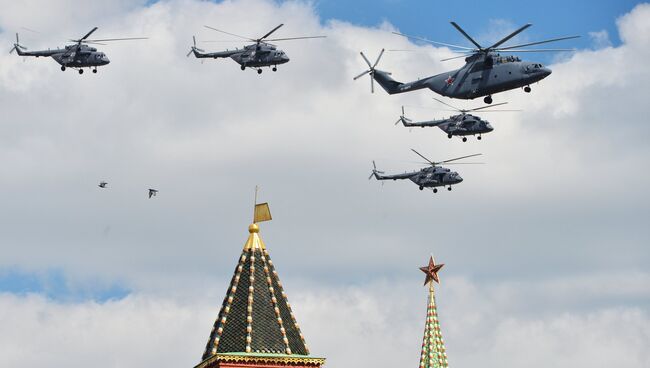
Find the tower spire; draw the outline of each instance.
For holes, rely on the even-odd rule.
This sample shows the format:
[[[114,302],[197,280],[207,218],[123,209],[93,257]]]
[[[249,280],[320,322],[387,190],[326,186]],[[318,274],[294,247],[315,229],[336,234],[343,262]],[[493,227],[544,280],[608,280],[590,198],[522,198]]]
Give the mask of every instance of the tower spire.
[[[272,368],[294,367],[299,368],[319,368],[326,359],[311,357],[277,272],[266,247],[259,234],[258,222],[271,220],[270,212],[267,203],[255,204],[253,223],[249,227],[249,236],[244,246],[229,287],[205,348],[201,363],[194,368],[261,368],[265,366]]]
[[[448,366],[446,351],[440,328],[435,297],[434,286],[434,282],[439,283],[439,278],[438,273],[445,264],[440,264],[436,265],[431,255],[428,265],[419,269],[426,274],[425,285],[428,285],[429,292],[428,296],[427,315],[421,352],[419,368],[447,368]]]

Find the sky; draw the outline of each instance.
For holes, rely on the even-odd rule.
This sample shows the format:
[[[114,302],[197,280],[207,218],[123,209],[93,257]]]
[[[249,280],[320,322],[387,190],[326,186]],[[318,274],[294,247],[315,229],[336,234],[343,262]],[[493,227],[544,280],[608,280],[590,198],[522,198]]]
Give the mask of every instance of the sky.
[[[59,46],[98,25],[97,38],[148,36],[149,40],[100,46],[112,62],[95,73],[61,72],[55,61],[0,54],[0,330],[0,366],[193,366],[197,364],[246,237],[255,185],[261,185],[260,200],[269,202],[274,219],[260,228],[312,353],[328,358],[327,366],[416,366],[426,310],[426,292],[419,269],[432,253],[444,266],[437,294],[442,331],[452,366],[545,367],[552,356],[554,366],[650,367],[650,335],[650,229],[648,96],[650,45],[650,4],[623,1],[528,4],[509,2],[490,4],[383,1],[376,2],[290,1],[242,0],[212,3],[193,0],[92,2],[82,7],[69,0],[0,2],[0,42],[10,50],[16,31],[31,50]],[[520,37],[522,41],[577,34],[582,38],[561,43],[578,51],[560,55],[528,55],[529,59],[545,63],[554,73],[525,93],[518,89],[493,96],[519,112],[488,115],[495,131],[478,140],[450,140],[437,129],[409,129],[393,125],[403,105],[409,118],[428,119],[446,116],[427,90],[390,96],[378,87],[372,95],[367,77],[351,80],[366,68],[359,51],[374,59],[381,48],[418,51],[385,53],[378,67],[404,82],[461,67],[463,61],[440,62],[451,50],[411,42],[389,32],[398,31],[445,42],[467,44],[447,22],[455,20],[481,42],[493,42],[526,22],[535,24]],[[185,57],[194,34],[204,49],[220,49],[220,35],[202,27],[206,24],[240,34],[259,36],[283,22],[277,36],[326,35],[327,39],[281,44],[291,59],[276,72],[243,72],[230,60],[199,61]],[[389,173],[418,168],[412,147],[436,161],[480,152],[485,165],[454,166],[465,180],[450,192],[419,191],[412,183],[367,181],[373,162]],[[481,106],[481,101],[444,100],[463,108]],[[147,188],[160,189],[158,197],[147,199]],[[102,179],[110,183],[106,190],[96,187]]]

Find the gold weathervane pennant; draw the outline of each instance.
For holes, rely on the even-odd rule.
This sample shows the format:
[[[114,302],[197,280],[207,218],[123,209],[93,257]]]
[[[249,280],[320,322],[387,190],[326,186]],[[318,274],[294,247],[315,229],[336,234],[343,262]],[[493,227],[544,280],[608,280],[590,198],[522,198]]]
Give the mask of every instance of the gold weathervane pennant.
[[[261,204],[256,204],[254,210],[254,223],[255,223],[273,220],[272,219],[268,203],[259,203]]]

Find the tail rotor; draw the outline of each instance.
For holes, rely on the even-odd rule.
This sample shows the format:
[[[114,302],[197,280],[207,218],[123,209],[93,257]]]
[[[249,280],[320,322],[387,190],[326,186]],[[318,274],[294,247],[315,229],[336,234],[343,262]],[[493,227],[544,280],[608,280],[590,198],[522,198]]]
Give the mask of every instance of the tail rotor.
[[[13,47],[10,51],[9,53],[12,54],[15,50],[20,56],[20,54],[22,50],[26,50],[27,48],[21,45],[20,45],[18,32],[17,34],[16,32],[16,43],[14,43]]]
[[[374,160],[372,161],[373,165],[373,169],[369,177],[368,176],[368,180],[372,179],[373,175],[376,178],[378,178],[378,174],[383,174],[386,172],[377,170],[376,164]]]
[[[399,124],[400,122],[404,123],[407,119],[408,120],[405,116],[405,113],[404,106],[402,106],[401,109],[402,114],[401,114],[399,118],[394,124],[395,125]]]
[[[385,51],[385,49],[382,49],[374,64],[371,64],[371,63],[362,51],[360,54],[368,66],[370,68],[353,78],[353,80],[356,80],[367,74],[369,74],[370,78],[371,89],[371,93],[374,93],[374,79],[375,69],[379,62]],[[386,73],[389,74],[391,73]]]
[[[193,46],[191,46],[190,50],[186,56],[188,57],[193,53],[196,51],[200,52],[204,52],[204,50],[197,47],[196,40],[195,36],[193,36]]]

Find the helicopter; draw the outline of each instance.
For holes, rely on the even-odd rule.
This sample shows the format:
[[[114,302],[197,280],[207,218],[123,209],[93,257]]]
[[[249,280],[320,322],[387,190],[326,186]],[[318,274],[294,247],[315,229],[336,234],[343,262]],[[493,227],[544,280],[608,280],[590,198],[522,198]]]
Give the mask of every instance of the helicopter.
[[[151,198],[156,196],[159,191],[155,189],[150,189],[152,188],[148,189],[148,198],[151,199]]]
[[[417,171],[407,172],[402,174],[386,175],[382,175],[386,173],[378,170],[373,160],[373,169],[368,179],[370,180],[374,175],[376,180],[396,180],[409,179],[418,186],[420,190],[427,188],[431,188],[434,194],[438,191],[437,187],[447,187],[448,191],[452,191],[452,185],[458,184],[464,180],[457,172],[453,172],[449,169],[438,165],[471,157],[483,155],[479,153],[438,162],[433,162],[412,148],[411,150],[426,161],[428,166]]]
[[[98,185],[98,187],[102,188],[106,188],[108,183],[104,181],[101,181]]]
[[[298,37],[267,39],[272,34],[285,24],[280,24],[260,38],[255,39],[238,35],[214,28],[206,25],[206,28],[225,34],[233,36],[254,42],[254,44],[247,45],[240,49],[212,52],[205,52],[205,50],[198,48],[196,44],[196,37],[193,36],[193,45],[187,55],[188,57],[193,53],[196,58],[230,58],[239,64],[242,71],[248,68],[257,69],[258,74],[262,73],[261,67],[272,67],[272,71],[277,71],[277,65],[284,64],[289,62],[289,58],[283,50],[278,49],[275,45],[268,43],[268,41],[279,41],[303,39],[324,38],[327,36],[318,36]]]
[[[94,47],[88,46],[88,44],[95,44],[104,45],[100,42],[147,39],[143,37],[127,38],[97,39],[89,39],[87,38],[99,28],[95,27],[80,39],[68,40],[75,44],[64,46],[63,50],[61,48],[36,51],[27,51],[26,47],[20,44],[18,32],[16,35],[16,42],[10,53],[16,52],[19,56],[52,57],[55,61],[61,65],[61,70],[64,71],[68,68],[73,68],[78,69],[79,74],[83,74],[84,70],[82,68],[86,67],[91,68],[93,73],[97,73],[97,67],[109,64],[110,62],[105,53],[99,51]]]
[[[461,136],[463,142],[467,142],[467,135],[477,135],[478,140],[482,140],[482,134],[492,132],[494,129],[488,121],[484,120],[479,117],[467,113],[507,104],[506,102],[470,109],[459,109],[436,98],[433,99],[461,113],[445,119],[417,122],[412,122],[412,120],[405,117],[404,105],[402,108],[402,114],[395,123],[395,126],[401,122],[405,127],[439,127],[450,139],[454,136]],[[487,110],[486,112],[495,112],[518,111],[521,110]]]
[[[388,94],[402,93],[427,88],[443,96],[460,99],[472,99],[485,96],[483,101],[488,104],[493,103],[492,94],[523,87],[525,92],[531,92],[531,84],[538,82],[547,77],[551,74],[551,70],[540,63],[523,61],[518,56],[501,56],[500,52],[513,53],[569,51],[575,51],[575,49],[520,49],[523,47],[577,38],[580,36],[569,36],[509,46],[501,46],[506,42],[533,24],[526,24],[489,47],[483,47],[470,36],[455,22],[450,23],[476,47],[474,48],[433,41],[419,37],[411,36],[396,32],[391,33],[417,40],[453,48],[464,55],[447,58],[442,61],[465,57],[465,65],[459,69],[443,73],[406,83],[398,82],[390,77],[391,73],[375,69],[385,51],[382,49],[375,63],[371,64],[363,52],[359,53],[370,68],[352,79],[356,80],[369,73],[371,79],[371,92],[374,92],[374,79],[378,82]]]

